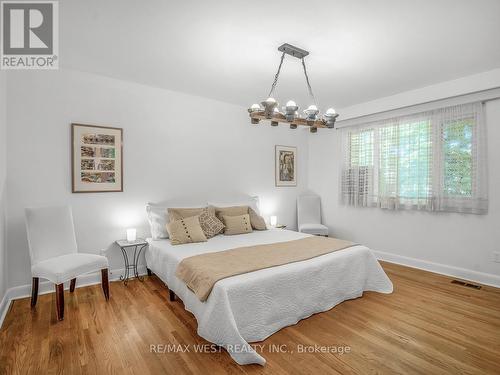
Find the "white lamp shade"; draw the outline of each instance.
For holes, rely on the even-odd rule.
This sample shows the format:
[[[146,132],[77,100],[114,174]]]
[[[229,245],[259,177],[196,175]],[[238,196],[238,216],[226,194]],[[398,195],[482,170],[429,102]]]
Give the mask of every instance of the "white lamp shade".
[[[127,237],[127,241],[130,242],[136,241],[136,229],[134,228],[130,228],[126,230]]]
[[[270,217],[270,225],[272,226],[276,226],[277,224],[277,216],[273,215],[271,216]]]

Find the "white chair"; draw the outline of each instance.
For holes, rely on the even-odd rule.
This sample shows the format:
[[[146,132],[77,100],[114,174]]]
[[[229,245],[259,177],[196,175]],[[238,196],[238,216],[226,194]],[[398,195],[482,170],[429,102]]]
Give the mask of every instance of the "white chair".
[[[101,271],[102,287],[106,300],[109,300],[108,261],[106,257],[94,254],[78,253],[71,208],[63,205],[63,207],[54,207],[31,209],[26,209],[26,223],[31,262],[32,282],[31,308],[36,306],[38,293],[39,278],[47,279],[55,284],[56,295],[57,315],[58,320],[64,320],[64,282],[71,280],[70,287],[70,292],[75,291],[76,277],[90,272]]]
[[[298,223],[299,232],[323,236],[328,236],[329,228],[321,224],[321,207],[320,197],[316,195],[302,195],[298,197],[297,203]]]

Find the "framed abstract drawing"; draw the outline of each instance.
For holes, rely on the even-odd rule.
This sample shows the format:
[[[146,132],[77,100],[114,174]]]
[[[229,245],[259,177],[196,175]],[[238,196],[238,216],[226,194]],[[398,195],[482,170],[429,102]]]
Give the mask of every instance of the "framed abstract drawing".
[[[79,193],[108,192],[123,192],[123,129],[119,128],[79,124],[71,124],[72,154],[72,193]]]
[[[275,148],[275,179],[277,187],[288,186],[297,186],[297,148],[295,147],[276,145]]]

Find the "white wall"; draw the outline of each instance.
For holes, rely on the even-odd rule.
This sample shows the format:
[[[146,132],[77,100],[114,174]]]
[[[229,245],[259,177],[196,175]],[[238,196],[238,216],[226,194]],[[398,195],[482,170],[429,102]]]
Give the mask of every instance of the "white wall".
[[[286,127],[250,126],[247,109],[229,104],[79,72],[62,70],[53,72],[9,72],[8,86],[9,106],[7,115],[9,124],[8,189],[9,200],[7,216],[9,280],[9,287],[30,283],[28,250],[24,222],[24,208],[68,203],[73,207],[78,244],[81,251],[97,253],[111,245],[113,241],[124,237],[125,227],[137,226],[141,235],[147,235],[144,206],[146,202],[162,200],[190,194],[212,194],[217,191],[236,191],[259,195],[266,214],[276,213],[283,223],[295,226],[295,196],[307,187],[307,170],[308,144],[305,130],[291,131]],[[72,122],[120,127],[124,128],[124,193],[72,194],[70,183],[70,126]],[[298,188],[278,188],[274,187],[274,148],[276,144],[298,146]],[[122,260],[118,248],[110,248],[111,268],[122,268]]]
[[[500,181],[500,171],[496,166],[500,160],[500,101],[490,102],[486,108],[489,129],[490,199],[489,214],[484,216],[419,212],[390,212],[377,209],[358,209],[340,206],[338,202],[338,161],[340,157],[340,139],[337,130],[321,130],[315,135],[303,130],[291,131],[286,127],[250,126],[245,108],[206,99],[75,71],[60,71],[54,72],[10,72],[7,82],[8,100],[8,164],[7,261],[9,266],[8,287],[29,284],[29,262],[23,210],[27,207],[68,203],[74,208],[78,242],[82,251],[98,253],[102,249],[108,249],[112,268],[121,268],[122,262],[118,249],[111,246],[113,241],[124,236],[124,228],[131,226],[138,227],[140,235],[147,235],[144,208],[145,202],[162,200],[190,194],[209,196],[218,191],[237,191],[260,195],[266,214],[276,213],[283,223],[295,226],[295,197],[308,187],[321,195],[325,220],[334,235],[363,243],[376,250],[403,257],[495,275],[500,275],[500,264],[491,262],[491,251],[500,251],[499,240],[500,202],[494,193]],[[70,122],[124,127],[125,193],[71,194],[70,177]],[[276,144],[297,145],[299,154],[299,186],[295,188],[275,188],[274,183],[274,148]],[[497,81],[497,71],[473,78],[466,78],[427,89],[433,99],[487,88]],[[426,98],[426,89],[420,89],[412,93],[405,93],[340,111],[353,116],[420,102]],[[5,182],[4,135],[0,147],[0,182]],[[0,88],[5,86],[5,77],[0,75]],[[0,291],[6,287],[0,278]]]
[[[471,277],[483,282],[500,283],[500,263],[492,263],[492,251],[500,251],[500,199],[497,193],[500,182],[500,108],[500,99],[486,103],[486,115],[488,130],[489,188],[489,213],[485,215],[468,215],[449,213],[437,213],[406,211],[387,211],[376,208],[355,208],[339,205],[339,161],[341,157],[340,131],[330,131],[320,130],[316,136],[309,136],[309,184],[311,189],[321,195],[324,220],[334,235],[362,243],[377,251],[387,252],[381,256],[387,259],[458,276]],[[411,95],[407,93],[356,106],[347,112],[353,115],[367,114],[385,109],[393,109],[397,104],[408,105]],[[413,98],[413,103],[419,103],[425,96],[422,88]],[[447,83],[441,86],[449,89],[459,86]],[[462,87],[462,93],[471,91],[472,86]],[[442,96],[448,96],[451,90],[441,90]],[[430,97],[438,89],[435,85],[429,92]],[[486,84],[477,87],[488,88]]]
[[[7,272],[5,248],[6,242],[5,222],[6,206],[6,156],[7,158],[6,147],[7,144],[6,137],[6,74],[3,70],[0,74],[0,302],[5,295],[7,280]]]
[[[403,107],[462,95],[500,87],[500,68],[460,78],[454,80],[443,82],[428,86],[377,99],[369,102],[361,103],[338,110],[341,115],[339,125],[342,126],[342,122],[354,117],[367,115],[381,111],[388,111]]]

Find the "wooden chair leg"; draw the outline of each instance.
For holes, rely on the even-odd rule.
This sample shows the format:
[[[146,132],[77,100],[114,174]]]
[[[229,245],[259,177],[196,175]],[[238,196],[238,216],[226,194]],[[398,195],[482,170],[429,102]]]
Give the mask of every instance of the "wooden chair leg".
[[[56,296],[56,303],[57,317],[60,322],[64,319],[64,284],[62,283],[60,284],[55,284]]]
[[[176,297],[175,293],[171,290],[169,288],[169,300],[171,301],[175,301],[175,297]]]
[[[102,288],[104,293],[105,298],[108,302],[109,298],[109,286],[108,273],[108,269],[101,269]]]
[[[38,295],[39,279],[38,277],[33,277],[32,280],[32,287],[31,304],[31,308],[35,307],[37,302]]]
[[[70,287],[70,292],[73,293],[75,289],[76,282],[76,278],[72,279],[71,278]]]

